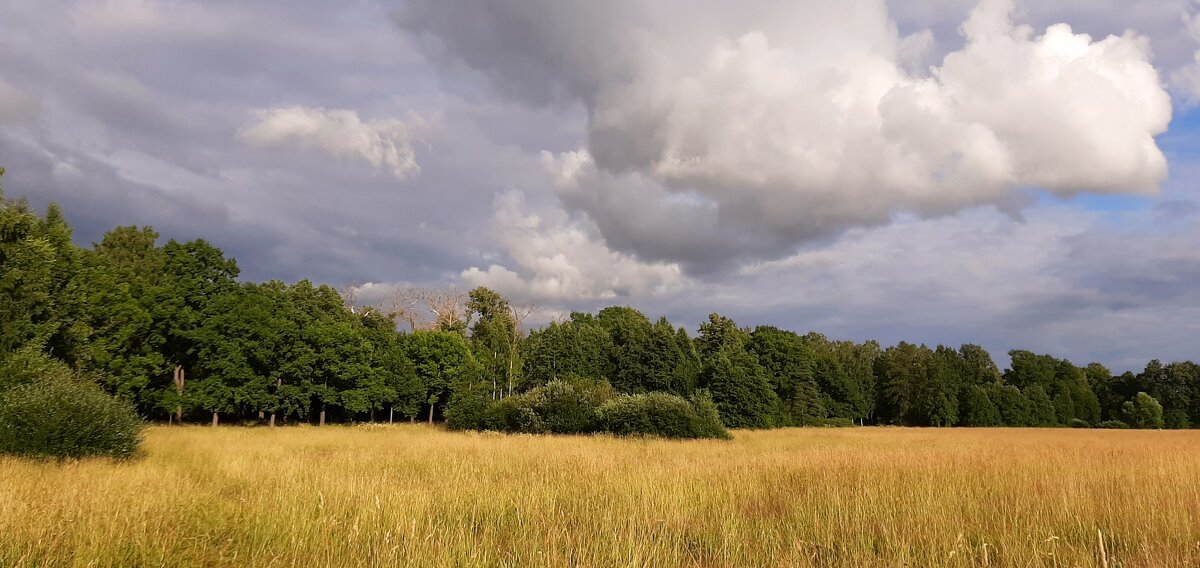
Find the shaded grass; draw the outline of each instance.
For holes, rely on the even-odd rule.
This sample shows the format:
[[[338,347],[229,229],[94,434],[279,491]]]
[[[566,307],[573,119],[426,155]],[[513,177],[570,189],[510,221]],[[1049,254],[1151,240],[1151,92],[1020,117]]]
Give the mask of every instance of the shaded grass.
[[[130,463],[90,460],[57,464],[0,458],[0,565],[5,566],[873,566],[1101,566],[1099,535],[1103,534],[1108,566],[1200,566],[1200,432],[997,429],[804,429],[736,432],[732,442],[452,433],[422,426],[392,426],[260,428],[155,427],[147,432],[145,459]]]

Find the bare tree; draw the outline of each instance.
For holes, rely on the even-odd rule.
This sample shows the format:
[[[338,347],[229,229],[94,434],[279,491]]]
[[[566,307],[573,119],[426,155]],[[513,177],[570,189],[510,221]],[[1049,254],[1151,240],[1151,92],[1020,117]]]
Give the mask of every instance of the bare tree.
[[[357,303],[360,293],[363,288],[362,282],[354,281],[349,281],[336,287],[336,289],[343,300],[344,307],[352,313],[357,313]]]
[[[413,287],[395,288],[385,300],[381,311],[388,314],[396,323],[405,322],[409,325],[411,332],[420,329],[425,329],[429,328],[427,313],[422,307],[424,294],[422,289]]]
[[[396,288],[384,301],[380,309],[398,323],[407,323],[411,331],[437,329],[449,330],[464,329],[469,325],[470,314],[467,305],[467,295],[456,288],[436,289],[417,287]]]
[[[469,315],[467,305],[467,295],[456,288],[452,287],[447,289],[424,289],[423,300],[427,309],[434,314],[433,327],[437,329],[451,330],[459,328],[465,329],[469,323]]]

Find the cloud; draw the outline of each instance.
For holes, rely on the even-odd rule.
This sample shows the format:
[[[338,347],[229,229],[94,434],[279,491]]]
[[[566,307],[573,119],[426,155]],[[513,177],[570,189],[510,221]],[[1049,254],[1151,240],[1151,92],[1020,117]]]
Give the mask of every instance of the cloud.
[[[370,164],[377,170],[385,170],[395,177],[404,180],[420,171],[412,146],[414,124],[420,121],[414,116],[406,120],[386,119],[364,122],[354,110],[290,106],[256,111],[257,121],[238,133],[242,140],[259,147],[291,147],[320,150],[336,158],[361,160]]]
[[[1192,103],[1200,101],[1200,48],[1193,52],[1193,61],[1189,64],[1175,70],[1171,75],[1172,85],[1181,92],[1185,99]],[[1190,7],[1181,14],[1181,20],[1188,36],[1194,42],[1200,43],[1200,6],[1200,2],[1194,1]]]
[[[586,225],[566,218],[544,220],[540,215],[526,213],[524,196],[520,192],[510,191],[496,196],[494,204],[495,213],[492,221],[497,243],[522,273],[494,263],[485,269],[472,267],[462,272],[461,278],[468,287],[487,286],[506,294],[537,300],[573,300],[610,299],[633,296],[644,297],[657,295],[680,288],[688,282],[678,265],[667,263],[643,263],[625,254],[612,251],[588,231]]]
[[[0,124],[9,123],[22,123],[34,121],[41,111],[40,101],[32,96],[18,89],[0,78]]]
[[[608,2],[601,12],[591,2],[477,3],[466,10],[430,0],[414,0],[397,17],[401,26],[435,40],[428,49],[437,58],[478,69],[502,92],[533,104],[575,101],[589,113],[586,147],[556,154],[556,184],[564,206],[591,218],[610,247],[648,261],[678,262],[693,273],[711,272],[735,263],[786,256],[799,245],[834,236],[850,228],[885,224],[902,211],[932,217],[984,204],[1012,205],[1030,185],[1058,193],[1154,193],[1167,175],[1167,164],[1153,137],[1167,130],[1172,105],[1149,58],[1148,40],[1133,33],[1096,40],[1059,23],[1037,35],[1031,27],[1014,25],[1010,0],[984,0],[960,27],[966,44],[924,75],[910,72],[930,49],[930,37],[919,33],[902,39],[883,2],[833,3],[762,3],[749,8],[683,3]]]

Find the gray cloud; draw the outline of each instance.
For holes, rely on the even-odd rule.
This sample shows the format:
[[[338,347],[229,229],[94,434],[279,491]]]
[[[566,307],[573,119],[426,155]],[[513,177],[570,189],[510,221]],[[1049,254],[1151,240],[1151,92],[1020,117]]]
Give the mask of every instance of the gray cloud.
[[[1155,192],[1166,175],[1166,162],[1153,137],[1165,131],[1172,104],[1149,60],[1147,41],[1132,33],[1095,40],[1058,24],[1039,32],[1013,24],[1008,0],[984,0],[962,24],[965,46],[947,54],[929,77],[908,75],[903,59],[914,59],[912,37],[902,40],[882,1],[832,5],[824,2],[762,3],[744,11],[742,6],[620,2],[602,5],[586,2],[456,5],[415,0],[397,18],[403,28],[436,37],[438,57],[451,57],[491,78],[500,90],[535,104],[566,98],[581,102],[589,113],[586,149],[560,154],[558,189],[567,208],[589,215],[611,247],[650,261],[679,262],[692,273],[711,272],[748,259],[784,257],[798,244],[831,236],[851,227],[885,224],[897,211],[937,216],[980,204],[1011,204],[1018,190],[1032,185],[1068,195],[1080,192]]]
[[[1071,191],[1101,178],[1115,191],[1156,185],[1152,143],[1137,145],[1163,107],[1154,90],[1128,92],[1139,112],[1087,114],[1124,100],[1102,83],[1077,91],[975,63],[958,32],[974,1],[893,2],[889,14],[868,1],[857,24],[839,23],[843,3],[760,2],[700,9],[690,2],[486,3],[474,11],[455,3],[173,1],[0,2],[0,152],[6,194],[62,203],[85,245],[116,224],[152,224],[168,238],[211,240],[239,259],[245,278],[419,284],[493,285],[519,300],[537,300],[545,317],[625,302],[692,328],[713,310],[748,324],[769,323],[848,338],[984,344],[995,352],[1020,346],[1126,369],[1150,358],[1197,358],[1197,203],[1195,129],[1175,128],[1156,139],[1172,162],[1162,199],[1146,197],[1114,212],[1032,197],[977,166],[989,131],[1014,161],[1015,179]],[[1081,2],[1020,2],[1015,21],[1034,26],[1029,41],[1005,40],[1018,71],[1039,61],[1026,50],[1049,25],[1063,21],[1093,35],[1084,66],[1123,63],[1123,73],[1145,71],[1143,44],[1128,38],[1103,39],[1131,27],[1149,36],[1155,64],[1162,73],[1190,63],[1197,45],[1184,33],[1182,0]],[[364,139],[341,153],[289,134],[257,146],[240,137],[264,109],[336,109]],[[808,83],[878,92],[862,80],[885,76],[906,85],[887,96],[864,96],[861,113],[846,113]],[[911,148],[897,171],[912,171],[918,157],[936,174],[897,189],[879,140]],[[963,103],[946,92],[1013,95],[995,116],[966,116]],[[422,116],[420,134],[392,138],[384,122]],[[982,91],[966,72],[977,67],[1001,79]],[[1077,145],[1053,136],[1082,133],[1094,144]],[[1112,131],[1075,125],[1098,116]],[[1025,211],[1017,218],[982,202]],[[958,71],[943,58],[962,55]],[[1125,87],[1146,86],[1134,73]],[[792,145],[811,154],[791,159]]]

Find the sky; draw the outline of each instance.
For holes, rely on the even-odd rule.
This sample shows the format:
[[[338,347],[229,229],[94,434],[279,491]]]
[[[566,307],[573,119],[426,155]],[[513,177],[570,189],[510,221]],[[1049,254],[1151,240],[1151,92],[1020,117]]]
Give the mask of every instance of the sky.
[[[363,301],[376,301],[398,286],[492,287],[517,302],[535,302],[540,322],[609,305],[630,305],[693,330],[709,313],[841,339],[984,345],[1003,366],[1014,347],[1134,371],[1150,360],[1200,359],[1200,97],[1200,4],[1189,0],[858,0],[854,1],[584,0],[460,1],[0,0],[0,163],[6,196],[62,204],[81,244],[88,245],[116,225],[153,225],[164,238],[209,240],[239,261],[244,279],[360,283]]]

